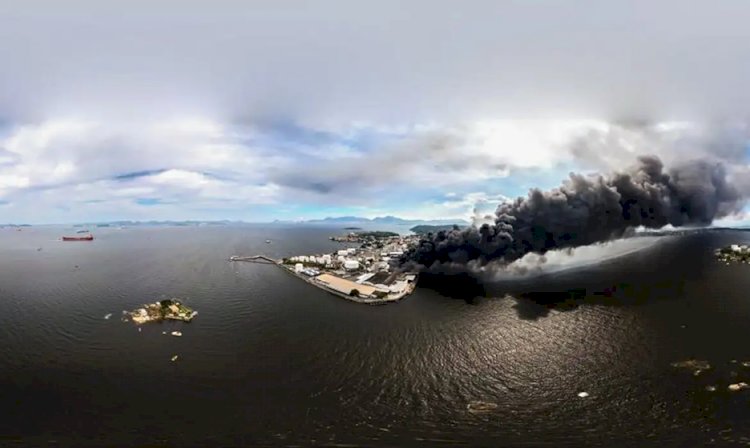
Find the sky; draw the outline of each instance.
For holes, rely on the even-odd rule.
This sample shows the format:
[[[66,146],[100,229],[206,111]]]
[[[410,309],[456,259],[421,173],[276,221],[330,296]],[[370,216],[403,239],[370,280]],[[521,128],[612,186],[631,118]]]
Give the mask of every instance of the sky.
[[[417,219],[484,219],[502,201],[527,193],[530,188],[553,188],[572,172],[593,173],[625,168],[643,154],[658,154],[668,167],[695,158],[707,158],[726,165],[731,178],[748,187],[750,127],[750,45],[750,3],[739,1],[685,2],[673,1],[314,1],[22,1],[0,0],[0,222],[41,224],[121,220],[294,220],[346,215],[369,217],[388,215]],[[745,214],[727,219],[746,221]]]

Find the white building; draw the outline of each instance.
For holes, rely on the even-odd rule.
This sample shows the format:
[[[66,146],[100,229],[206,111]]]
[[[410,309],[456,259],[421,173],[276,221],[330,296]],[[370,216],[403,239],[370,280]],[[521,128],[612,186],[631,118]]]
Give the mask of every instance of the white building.
[[[303,271],[304,267],[302,263],[296,263],[294,269],[296,273],[300,273]]]
[[[395,293],[400,293],[405,290],[407,286],[407,282],[403,280],[399,280],[391,284],[388,288],[390,292]]]
[[[357,250],[356,248],[349,248],[346,250],[347,254],[352,255],[356,254]]]
[[[344,268],[347,270],[354,270],[359,269],[359,262],[355,260],[345,260],[344,263]]]
[[[338,256],[346,256],[348,253],[348,251],[344,249],[342,250],[338,250],[337,253]]]
[[[373,273],[365,273],[367,274],[363,274],[357,278],[356,283],[362,284],[371,278],[376,274]]]

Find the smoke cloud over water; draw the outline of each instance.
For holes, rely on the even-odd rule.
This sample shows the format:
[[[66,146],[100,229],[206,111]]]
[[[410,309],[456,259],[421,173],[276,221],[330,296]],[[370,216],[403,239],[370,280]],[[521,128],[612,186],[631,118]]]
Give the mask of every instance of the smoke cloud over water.
[[[722,164],[705,160],[697,160],[683,163],[667,170],[659,158],[652,156],[639,157],[637,165],[627,170],[606,175],[585,176],[571,173],[570,177],[559,187],[549,191],[531,190],[528,195],[498,206],[494,223],[430,235],[408,254],[407,266],[434,273],[468,273],[483,277],[496,277],[498,269],[508,268],[513,262],[529,254],[543,255],[551,251],[579,247],[618,239],[630,230],[640,227],[655,229],[667,226],[708,226],[715,219],[737,212],[743,204],[746,195],[731,183]],[[535,259],[537,264],[545,262],[542,257]]]
[[[510,263],[492,262],[480,268],[481,277],[488,280],[495,281],[512,280],[524,277],[530,277],[581,268],[619,258],[657,245],[665,239],[661,236],[644,236],[608,241],[580,247],[550,250],[544,254],[540,254],[531,252]]]

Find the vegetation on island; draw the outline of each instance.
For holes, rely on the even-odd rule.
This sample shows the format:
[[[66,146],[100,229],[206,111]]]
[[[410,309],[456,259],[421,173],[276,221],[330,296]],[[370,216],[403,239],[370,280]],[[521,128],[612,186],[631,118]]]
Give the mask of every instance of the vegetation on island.
[[[346,235],[340,236],[333,236],[328,239],[333,241],[351,243],[374,244],[381,243],[381,240],[392,238],[401,236],[397,232],[383,231],[364,231],[362,232],[351,232]]]
[[[398,233],[389,231],[366,231],[364,232],[358,232],[355,234],[361,238],[372,238],[377,239],[394,237],[398,237],[399,235]]]
[[[454,224],[447,225],[416,225],[409,230],[420,235],[425,235],[431,233],[437,233],[441,231],[459,230],[465,227]]]
[[[128,313],[132,319],[137,324],[166,320],[179,320],[189,322],[197,315],[197,312],[186,306],[176,299],[166,299],[154,303],[143,305],[145,306]]]
[[[738,245],[734,244],[716,250],[715,254],[718,260],[727,263],[731,262],[750,263],[750,247],[743,245]]]

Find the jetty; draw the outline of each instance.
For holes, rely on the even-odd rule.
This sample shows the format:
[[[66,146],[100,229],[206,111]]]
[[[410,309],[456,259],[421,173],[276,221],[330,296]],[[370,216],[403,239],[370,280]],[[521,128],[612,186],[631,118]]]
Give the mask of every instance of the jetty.
[[[230,257],[228,261],[236,261],[251,262],[267,264],[280,264],[280,260],[275,260],[266,256],[262,255],[246,256],[239,256],[235,255]]]

